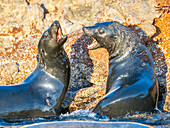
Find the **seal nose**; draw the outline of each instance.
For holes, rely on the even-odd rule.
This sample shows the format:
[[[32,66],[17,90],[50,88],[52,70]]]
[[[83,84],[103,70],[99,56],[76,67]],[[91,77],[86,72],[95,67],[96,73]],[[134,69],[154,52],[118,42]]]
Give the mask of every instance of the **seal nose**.
[[[82,28],[84,33],[88,33],[88,31],[87,27],[84,27]]]
[[[93,34],[93,30],[89,27],[84,27],[82,28],[84,32],[84,33],[90,36],[94,35]]]
[[[55,20],[52,25],[53,26],[51,27],[56,26],[59,28],[60,24],[59,25],[59,21]]]

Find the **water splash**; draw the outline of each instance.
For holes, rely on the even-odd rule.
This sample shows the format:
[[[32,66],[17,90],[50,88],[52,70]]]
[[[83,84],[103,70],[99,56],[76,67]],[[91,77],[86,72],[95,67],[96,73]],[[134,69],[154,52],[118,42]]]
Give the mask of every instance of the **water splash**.
[[[30,124],[46,122],[59,121],[63,122],[64,121],[88,121],[86,122],[95,121],[101,121],[106,123],[113,122],[135,122],[149,125],[158,127],[167,126],[167,128],[170,123],[170,113],[165,113],[167,112],[160,113],[148,114],[148,113],[132,115],[126,115],[125,117],[121,118],[116,118],[110,119],[109,117],[100,115],[89,110],[77,110],[71,113],[61,114],[60,116],[56,116],[45,118],[27,119],[28,120],[20,119],[15,120],[5,119],[7,120],[0,119],[0,127],[3,126],[14,126],[18,127],[23,126]]]

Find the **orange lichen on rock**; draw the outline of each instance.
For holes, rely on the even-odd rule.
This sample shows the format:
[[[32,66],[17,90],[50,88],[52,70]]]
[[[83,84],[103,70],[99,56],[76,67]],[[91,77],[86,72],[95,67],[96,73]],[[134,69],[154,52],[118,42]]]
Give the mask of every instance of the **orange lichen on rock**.
[[[97,85],[106,85],[108,73],[108,69],[109,55],[106,49],[98,49],[96,50],[90,50],[89,53],[90,56],[93,61],[94,66],[93,73],[91,77],[91,82]]]
[[[155,24],[160,30],[159,35],[154,37],[155,43],[151,38],[153,33],[156,32],[152,23],[153,18],[157,16],[150,7],[143,4],[136,6],[131,2],[133,4],[126,3],[120,4],[120,1],[106,1],[99,4],[95,0],[95,5],[90,5],[86,8],[80,8],[84,6],[75,6],[80,9],[74,9],[75,5],[71,3],[67,3],[69,10],[65,10],[65,5],[63,1],[49,2],[45,3],[39,0],[28,0],[29,4],[24,1],[20,4],[20,1],[14,3],[6,2],[1,4],[2,8],[0,24],[3,28],[0,34],[0,85],[16,84],[22,82],[35,68],[37,64],[36,55],[38,52],[37,46],[39,38],[44,30],[46,30],[54,19],[61,20],[61,25],[65,27],[68,31],[68,39],[65,45],[65,49],[69,57],[72,64],[71,69],[78,72],[74,74],[84,74],[86,80],[93,84],[85,88],[78,90],[73,102],[70,107],[71,112],[78,109],[93,109],[100,99],[105,93],[106,84],[108,73],[108,53],[106,49],[94,50],[95,51],[90,50],[88,51],[86,46],[88,43],[89,37],[83,37],[84,41],[75,42],[81,37],[83,33],[80,27],[75,24],[92,25],[97,22],[114,21],[119,21],[125,25],[129,25],[142,40],[142,43],[148,47],[153,57],[156,71],[156,76],[166,81],[163,85],[167,84],[167,96],[164,109],[170,112],[170,39],[170,14],[169,10],[170,2],[169,0],[155,0],[160,5],[155,10],[159,11],[163,13],[160,18],[155,19]],[[40,2],[45,5],[49,13],[45,12],[41,7]],[[73,82],[74,76],[72,76],[72,84],[76,83],[78,87],[83,81]],[[138,13],[142,9],[144,13]],[[156,40],[158,40],[158,44],[155,44]],[[69,32],[70,27],[73,31]],[[148,21],[148,24],[142,24]],[[168,72],[166,73],[166,64]],[[80,1],[78,4],[83,5]],[[90,1],[90,3],[94,3],[94,1]],[[73,32],[77,27],[77,31]],[[165,72],[166,74],[166,78],[164,78]],[[75,54],[71,51],[74,50]],[[89,19],[90,23],[87,23]],[[151,12],[150,15],[147,13]],[[79,70],[76,69],[78,66]]]
[[[108,53],[106,49],[92,50],[88,50],[88,45],[92,43],[93,40],[88,36],[83,34],[82,30],[81,30],[74,32],[67,36],[69,37],[65,45],[65,49],[68,55],[69,55],[71,68],[71,78],[70,89],[73,85],[74,88],[83,88],[74,93],[76,93],[77,93],[69,107],[70,112],[80,109],[90,109],[92,110],[100,100],[105,93],[107,77],[108,73]],[[69,92],[71,91],[73,90],[69,90]],[[67,100],[67,95],[66,98]]]
[[[12,26],[5,28],[4,27],[3,33],[5,34],[0,34],[1,42],[3,43],[1,43],[0,62],[0,85],[8,85],[21,83],[24,79],[28,77],[30,74],[35,68],[37,64],[36,58],[36,54],[38,54],[37,46],[38,42],[35,41],[37,40],[33,38],[32,39],[28,39],[28,35],[24,35],[24,27],[26,26],[20,25]],[[31,33],[31,36],[29,36],[29,38],[32,36],[32,35],[36,35],[36,38],[43,32],[38,32],[38,34],[35,26],[32,30],[35,33]]]
[[[163,52],[166,60],[167,68],[166,78],[167,94],[165,103],[164,108],[166,111],[170,111],[170,15],[169,10],[168,10],[163,13],[162,14],[160,18],[156,18],[155,21],[155,26],[157,26],[160,30],[161,33],[153,39],[156,40],[158,40],[158,46]]]
[[[74,99],[74,100],[69,107],[70,112],[72,112],[76,110],[82,109],[89,110],[93,110],[97,104],[101,99],[105,93],[106,87],[107,86],[101,85],[92,85],[94,86],[82,89],[79,90]]]
[[[157,4],[161,6],[170,6],[170,1],[168,0],[156,0]]]
[[[64,48],[69,57],[70,57],[71,49],[72,46],[79,37],[80,39],[80,36],[84,33],[80,30],[76,32],[72,32],[71,34],[68,34],[68,38],[65,44],[64,43]]]
[[[8,30],[8,33],[12,33],[13,35],[13,36],[18,33],[22,31],[23,27],[23,25],[19,27],[13,27],[11,32],[11,30]]]

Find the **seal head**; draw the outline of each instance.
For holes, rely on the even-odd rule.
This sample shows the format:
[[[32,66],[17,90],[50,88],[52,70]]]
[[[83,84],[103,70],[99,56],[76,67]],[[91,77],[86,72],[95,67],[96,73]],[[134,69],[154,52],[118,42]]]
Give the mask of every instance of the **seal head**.
[[[137,37],[135,33],[133,33],[131,29],[126,26],[123,25],[118,22],[114,21],[110,21],[112,22],[108,22],[96,23],[94,26],[84,27],[83,28],[84,33],[93,38],[94,40],[92,44],[87,47],[91,50],[94,50],[100,48],[106,48],[109,53],[110,58],[111,57],[114,57],[122,54],[126,51],[128,50],[132,50],[129,48],[132,48],[134,44],[129,42],[140,42],[139,38]]]
[[[56,62],[53,60],[50,59],[54,59],[55,55],[58,54],[63,51],[63,45],[66,41],[67,39],[67,35],[63,35],[61,27],[58,21],[54,21],[50,28],[44,32],[39,42],[38,47],[38,51],[40,55],[40,59],[42,64],[48,65],[51,66],[49,65],[53,63],[49,63],[53,61]]]

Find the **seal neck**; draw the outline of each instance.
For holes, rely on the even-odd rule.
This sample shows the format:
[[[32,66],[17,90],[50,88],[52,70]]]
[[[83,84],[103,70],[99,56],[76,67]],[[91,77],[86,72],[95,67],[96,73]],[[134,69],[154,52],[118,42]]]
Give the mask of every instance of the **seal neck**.
[[[114,58],[125,57],[126,54],[132,51],[132,46],[133,48],[132,44],[128,43],[122,44],[124,43],[120,43],[120,44],[114,47],[114,51],[113,49],[110,49],[108,50],[109,54],[109,60],[113,59]]]
[[[109,60],[115,58],[117,58],[124,57],[132,52],[135,47],[140,41],[138,37],[133,33],[132,34],[125,32],[123,32],[119,35],[121,35],[121,39],[120,37],[118,41],[117,39],[115,44],[115,42],[111,43],[114,45],[109,49],[108,48],[109,56]]]
[[[61,48],[58,50],[54,52],[48,53],[42,54],[40,55],[39,53],[39,62],[38,66],[39,68],[44,70],[48,73],[54,76],[58,75],[55,73],[58,73],[61,69],[61,72],[65,71],[65,67],[68,67],[69,65],[68,57],[65,51],[64,50],[63,46],[62,48]]]

